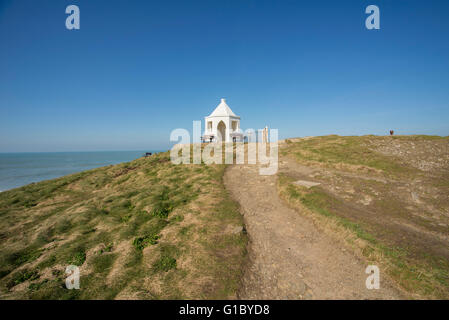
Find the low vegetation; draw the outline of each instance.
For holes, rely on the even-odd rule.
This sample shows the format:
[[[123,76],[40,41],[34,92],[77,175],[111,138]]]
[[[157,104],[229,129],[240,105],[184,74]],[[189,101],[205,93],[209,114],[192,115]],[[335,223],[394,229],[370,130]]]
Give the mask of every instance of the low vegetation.
[[[126,163],[90,170],[53,180],[36,183],[12,190],[0,193],[0,299],[167,299],[222,299],[235,298],[246,255],[246,234],[233,234],[226,231],[244,224],[237,205],[229,197],[222,182],[225,165],[174,165],[170,161],[168,152]],[[65,268],[70,264],[80,266],[80,290],[69,290],[65,288]]]
[[[426,136],[377,137],[373,136],[351,137],[328,136],[300,139],[290,139],[281,147],[283,165],[279,174],[278,189],[281,196],[293,207],[312,218],[323,231],[337,235],[367,259],[370,263],[379,265],[411,298],[449,298],[449,187],[447,183],[449,176],[449,138]],[[298,179],[322,183],[320,185],[308,188],[297,184]]]
[[[100,168],[0,193],[0,299],[220,299],[236,298],[246,256],[247,239],[244,232],[231,232],[244,224],[237,205],[229,196],[223,185],[224,165],[173,165],[167,152],[115,166]],[[291,206],[311,218],[321,230],[338,238],[393,280],[412,298],[449,298],[449,138],[428,136],[360,137],[325,136],[299,139],[288,139],[281,145],[278,184],[279,195]],[[65,267],[71,264],[79,266],[81,274],[81,290],[65,289]],[[297,184],[300,179],[321,183],[309,188]]]

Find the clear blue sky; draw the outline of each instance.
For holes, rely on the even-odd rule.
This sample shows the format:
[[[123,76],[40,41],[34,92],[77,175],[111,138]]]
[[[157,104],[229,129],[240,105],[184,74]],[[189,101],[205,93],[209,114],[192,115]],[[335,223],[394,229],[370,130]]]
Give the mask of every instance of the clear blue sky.
[[[449,135],[449,1],[352,0],[332,1],[266,1],[260,0],[208,1],[42,0],[0,1],[0,152],[31,151],[110,150],[150,150],[168,148],[170,131],[176,128],[192,128],[192,120],[203,120],[225,96],[234,112],[242,117],[242,128],[278,127],[281,138],[312,135],[339,134],[343,135],[384,134],[391,128],[399,134],[428,134]],[[81,30],[71,32],[65,28],[65,7],[71,4],[79,5],[81,13]],[[381,29],[369,31],[365,27],[365,7],[370,4],[377,4],[381,11]]]

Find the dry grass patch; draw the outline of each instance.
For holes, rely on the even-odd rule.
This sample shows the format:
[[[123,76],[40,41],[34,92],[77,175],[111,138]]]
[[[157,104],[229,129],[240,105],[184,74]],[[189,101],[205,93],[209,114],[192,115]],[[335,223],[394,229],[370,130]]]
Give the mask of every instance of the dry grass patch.
[[[442,182],[449,169],[449,138],[420,136],[382,137],[369,136],[357,137],[326,136],[310,138],[287,142],[281,147],[282,159],[286,164],[281,169],[278,181],[278,189],[281,196],[292,206],[307,214],[324,230],[337,236],[363,255],[371,263],[376,264],[414,298],[449,298],[449,214],[449,188]],[[322,184],[309,189],[293,184],[296,179],[311,180]],[[289,163],[289,159],[295,159],[294,164]]]

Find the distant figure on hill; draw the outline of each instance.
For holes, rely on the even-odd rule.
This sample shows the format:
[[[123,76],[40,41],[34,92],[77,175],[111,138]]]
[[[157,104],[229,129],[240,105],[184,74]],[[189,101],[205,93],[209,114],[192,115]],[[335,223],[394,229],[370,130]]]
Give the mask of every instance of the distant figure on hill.
[[[390,136],[393,136],[394,134],[394,130],[390,130],[389,133],[390,131]]]

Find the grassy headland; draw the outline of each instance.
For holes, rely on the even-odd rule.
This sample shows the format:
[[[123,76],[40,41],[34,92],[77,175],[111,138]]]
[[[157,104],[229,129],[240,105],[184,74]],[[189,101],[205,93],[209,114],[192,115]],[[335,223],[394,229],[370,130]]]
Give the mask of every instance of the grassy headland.
[[[279,194],[292,206],[310,216],[323,231],[336,234],[363,255],[370,264],[377,264],[384,275],[388,275],[413,298],[449,298],[449,138],[430,136],[405,136],[383,137],[367,136],[355,137],[326,136],[300,139],[287,139],[281,148],[282,162],[278,183]],[[307,188],[295,183],[298,179],[319,182],[318,186]]]
[[[236,203],[231,200],[222,182],[225,165],[173,165],[167,152],[113,166],[104,167],[30,185],[0,193],[0,299],[220,299],[235,298],[246,254],[247,237],[242,231],[243,222]],[[65,267],[71,263],[80,267],[81,281],[81,290],[69,290],[65,288]]]

